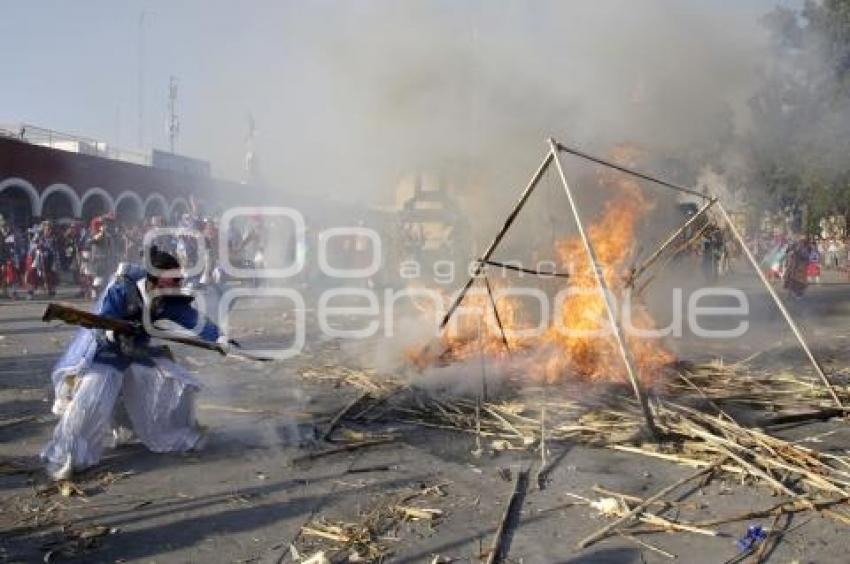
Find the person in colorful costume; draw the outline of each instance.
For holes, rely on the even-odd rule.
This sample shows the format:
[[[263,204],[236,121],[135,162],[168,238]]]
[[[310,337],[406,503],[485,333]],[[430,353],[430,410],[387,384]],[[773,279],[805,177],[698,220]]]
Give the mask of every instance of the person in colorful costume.
[[[126,336],[100,330],[79,329],[54,368],[51,375],[55,394],[53,412],[60,417],[52,437],[41,454],[53,479],[67,479],[75,472],[95,465],[100,461],[106,439],[110,433],[117,440],[132,432],[152,452],[184,452],[198,447],[202,434],[194,418],[194,398],[202,385],[175,361],[167,348],[151,346],[149,335]],[[155,296],[151,293],[180,291],[179,262],[171,255],[152,247],[150,253],[150,262],[158,276],[138,265],[123,263],[94,305],[93,312],[101,316],[141,323],[146,309],[152,323],[172,322],[193,332],[202,339],[228,346],[229,341],[219,333],[219,329],[192,306],[192,298],[184,294]]]
[[[809,283],[808,278],[808,267],[810,263],[812,250],[812,246],[805,236],[801,236],[798,240],[789,246],[785,260],[784,283],[784,287],[789,293],[791,297],[798,299],[802,297]]]
[[[19,236],[13,228],[4,223],[0,231],[0,236],[2,236],[2,243],[0,246],[0,273],[2,273],[0,280],[2,284],[4,298],[17,298],[17,293],[16,289],[20,280],[20,267],[21,259],[19,251],[21,246],[18,241]]]
[[[59,264],[56,246],[56,239],[52,223],[45,221],[39,226],[34,228],[26,260],[25,273],[25,282],[29,299],[33,298],[37,289],[43,286],[48,296],[54,296],[58,280],[58,270]]]

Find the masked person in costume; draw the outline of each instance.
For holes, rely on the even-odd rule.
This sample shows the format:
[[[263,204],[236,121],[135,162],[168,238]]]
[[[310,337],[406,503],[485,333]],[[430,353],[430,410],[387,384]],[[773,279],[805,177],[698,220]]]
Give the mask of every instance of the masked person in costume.
[[[95,465],[100,461],[105,443],[111,432],[116,440],[132,433],[152,452],[183,452],[197,448],[202,435],[194,416],[194,396],[201,387],[198,381],[174,361],[167,348],[151,346],[149,335],[127,336],[101,330],[79,329],[51,374],[55,393],[53,412],[60,417],[51,439],[41,453],[52,479],[68,479],[73,473]],[[228,346],[228,340],[219,334],[218,328],[192,306],[192,297],[177,293],[182,282],[179,276],[180,263],[171,255],[152,247],[150,253],[151,273],[139,265],[123,263],[94,305],[93,312],[101,316],[128,321],[143,322],[146,309],[154,326],[169,321],[190,330],[202,339]]]

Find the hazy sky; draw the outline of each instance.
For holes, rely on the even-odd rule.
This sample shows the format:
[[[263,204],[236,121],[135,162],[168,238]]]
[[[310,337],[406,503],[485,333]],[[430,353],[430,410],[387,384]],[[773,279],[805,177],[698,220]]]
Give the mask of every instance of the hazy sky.
[[[164,148],[167,144],[165,121],[169,75],[179,77],[178,111],[182,129],[177,151],[212,160],[216,173],[231,177],[239,174],[248,112],[257,118],[260,161],[271,177],[297,183],[328,158],[343,157],[335,174],[343,178],[360,174],[353,169],[375,163],[383,143],[392,146],[421,134],[429,145],[450,134],[449,124],[463,114],[480,112],[479,122],[489,122],[488,112],[510,113],[510,100],[488,105],[487,90],[510,90],[497,81],[500,75],[528,67],[534,70],[516,74],[516,81],[529,80],[530,85],[549,89],[543,75],[559,73],[550,59],[540,63],[535,55],[562,48],[558,56],[569,57],[570,34],[606,38],[622,25],[628,38],[622,56],[589,41],[574,44],[587,63],[574,72],[598,89],[590,75],[607,71],[604,62],[630,56],[661,29],[681,27],[664,48],[677,52],[676,38],[718,45],[724,61],[735,64],[735,42],[758,30],[757,17],[778,3],[795,6],[800,2],[765,0],[638,0],[602,2],[591,10],[583,0],[550,3],[487,0],[383,1],[272,0],[254,1],[194,0],[179,1],[103,0],[0,0],[0,122],[24,122],[101,139],[121,147],[136,148],[139,135],[139,72],[140,14],[144,13],[144,144]],[[375,108],[444,81],[439,97],[381,115],[375,128]],[[446,123],[430,123],[446,100],[464,99],[469,88],[478,92],[473,100],[447,110]],[[562,94],[579,105],[592,96],[564,86]],[[708,20],[707,27],[692,34],[688,22]],[[513,93],[520,113],[524,108],[522,91]],[[602,51],[597,67],[592,59],[597,46]],[[369,151],[357,155],[357,145],[369,144]],[[397,80],[407,70],[408,60],[416,72]],[[501,128],[485,131],[488,137],[501,135]],[[743,66],[734,76],[751,72]],[[668,10],[679,15],[668,21]],[[514,78],[502,76],[510,86]]]

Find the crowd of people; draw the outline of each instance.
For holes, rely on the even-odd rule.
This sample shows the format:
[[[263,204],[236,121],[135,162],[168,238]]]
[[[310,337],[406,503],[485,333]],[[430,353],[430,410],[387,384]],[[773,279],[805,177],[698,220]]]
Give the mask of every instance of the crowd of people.
[[[152,228],[167,227],[163,217],[153,217],[140,222],[120,222],[111,214],[96,216],[88,222],[76,221],[56,222],[48,220],[40,221],[29,227],[7,225],[0,216],[0,235],[3,243],[0,249],[0,282],[3,297],[32,299],[38,295],[53,297],[60,283],[76,286],[78,297],[95,298],[105,286],[120,262],[141,263],[145,233]],[[188,279],[187,284],[200,284],[220,280],[221,274],[215,261],[218,256],[218,225],[215,219],[186,214],[173,227],[187,228],[186,234],[158,238],[156,242],[162,249],[175,255],[183,265],[197,264],[199,260],[203,262],[201,273]],[[244,231],[232,230],[229,245],[233,263],[242,265],[262,260],[262,230],[255,226]],[[199,258],[198,232],[204,239],[207,255]]]
[[[800,298],[809,284],[820,283],[823,270],[846,272],[850,263],[850,239],[846,240],[836,237],[816,238],[812,236],[800,235],[796,236],[778,233],[769,238],[763,238],[754,242],[762,257],[762,265],[769,279],[775,282],[781,282],[792,297]]]

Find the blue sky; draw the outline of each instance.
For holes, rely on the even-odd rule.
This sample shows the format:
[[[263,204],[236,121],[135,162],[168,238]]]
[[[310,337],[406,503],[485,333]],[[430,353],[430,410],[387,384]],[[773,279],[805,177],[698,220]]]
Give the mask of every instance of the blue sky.
[[[348,170],[365,163],[377,164],[377,150],[351,155],[354,145],[397,141],[424,131],[429,142],[449,136],[449,122],[436,124],[430,119],[444,104],[434,100],[375,118],[375,107],[411,88],[427,91],[429,83],[445,81],[445,100],[463,98],[471,80],[478,94],[463,110],[449,108],[454,121],[467,111],[488,122],[490,86],[481,86],[501,74],[526,72],[522,58],[535,59],[577,28],[557,27],[574,13],[589,38],[611,33],[606,18],[622,23],[634,39],[627,49],[654,35],[653,17],[674,29],[682,21],[700,21],[703,10],[714,23],[705,29],[706,41],[724,48],[727,23],[736,22],[739,41],[758,28],[757,17],[778,3],[794,6],[800,2],[761,0],[617,1],[590,11],[584,2],[457,2],[446,0],[399,2],[185,0],[181,1],[101,0],[1,0],[0,9],[0,122],[20,121],[102,139],[121,147],[136,148],[138,136],[139,16],[145,12],[145,121],[143,133],[145,147],[166,147],[165,118],[169,75],[180,78],[181,152],[211,159],[218,174],[238,176],[248,111],[257,116],[263,161],[271,176],[298,183],[321,160],[321,153],[340,156]],[[397,75],[389,61],[404,68],[412,58],[432,73],[405,79],[377,94],[375,83]],[[445,77],[430,67],[453,66],[455,40],[468,66]],[[550,70],[527,71],[532,80],[550,88],[540,77]],[[604,41],[599,69],[604,73],[605,52],[613,42]],[[673,11],[688,19],[667,21],[665,11]],[[577,105],[589,96],[569,91]],[[432,51],[440,54],[433,65],[427,58]],[[414,144],[405,147],[414,153],[421,148]],[[735,58],[730,48],[722,60]],[[496,92],[508,89],[493,82]]]

